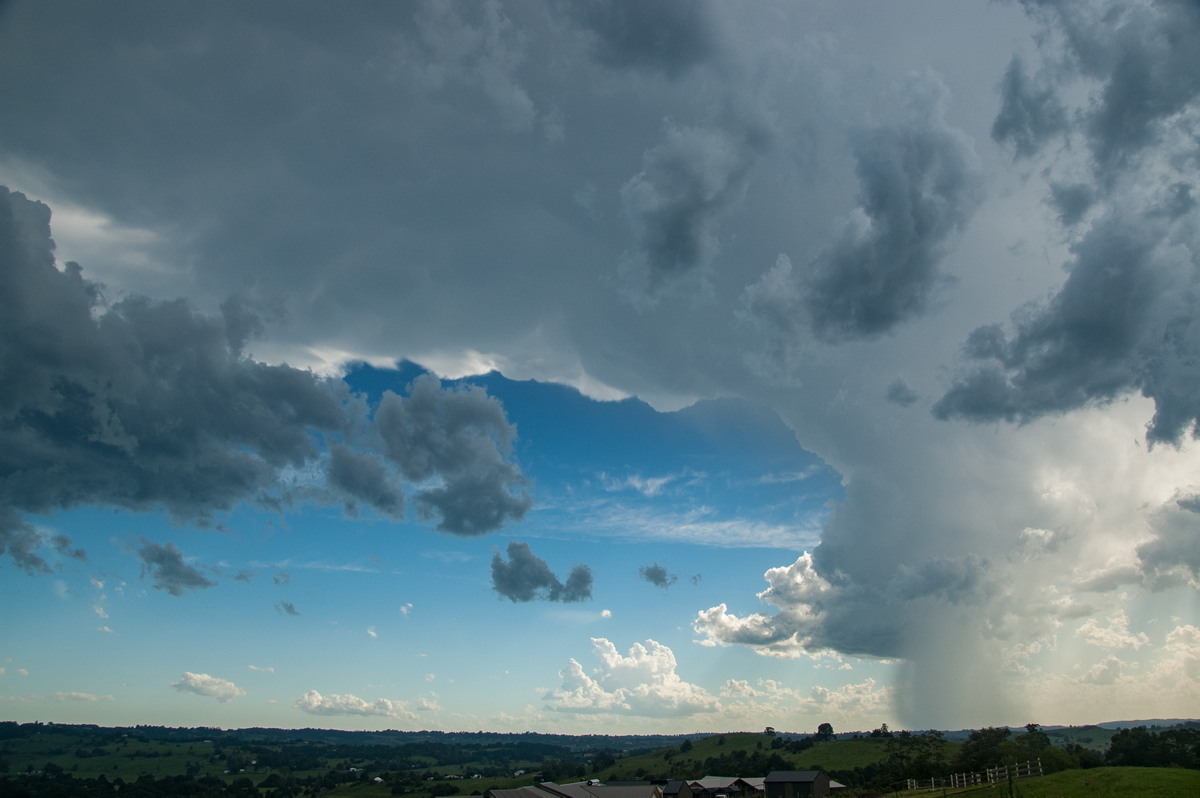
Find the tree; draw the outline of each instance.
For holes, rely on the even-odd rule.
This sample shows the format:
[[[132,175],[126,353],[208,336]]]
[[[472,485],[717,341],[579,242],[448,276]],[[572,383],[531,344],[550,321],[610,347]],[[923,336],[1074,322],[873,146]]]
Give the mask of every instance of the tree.
[[[946,771],[944,738],[941,732],[931,730],[915,734],[908,731],[902,731],[887,738],[885,768],[890,780],[897,780],[905,778],[924,778],[943,775]]]
[[[823,741],[833,740],[834,732],[832,725],[827,722],[819,724],[816,736],[818,740]]]
[[[969,772],[981,771],[1000,764],[1002,759],[1000,746],[1012,733],[1007,727],[987,727],[977,731],[973,731],[962,745],[952,763],[954,771]]]

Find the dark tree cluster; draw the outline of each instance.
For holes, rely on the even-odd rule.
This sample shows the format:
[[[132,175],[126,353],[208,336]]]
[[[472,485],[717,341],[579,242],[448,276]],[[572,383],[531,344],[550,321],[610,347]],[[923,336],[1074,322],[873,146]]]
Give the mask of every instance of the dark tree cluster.
[[[1144,727],[1135,727],[1118,731],[1112,738],[1105,756],[1107,764],[1117,766],[1176,767],[1200,769],[1200,729],[1190,728],[1177,728],[1153,732]]]

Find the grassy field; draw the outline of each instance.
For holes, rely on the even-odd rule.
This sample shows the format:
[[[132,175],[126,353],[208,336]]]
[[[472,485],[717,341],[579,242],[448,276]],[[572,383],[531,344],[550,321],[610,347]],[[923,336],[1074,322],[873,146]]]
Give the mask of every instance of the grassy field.
[[[1064,771],[1047,776],[1019,781],[1013,785],[1013,798],[1112,798],[1131,796],[1142,798],[1193,798],[1200,795],[1200,771],[1174,768],[1102,767],[1093,769]],[[890,794],[904,798],[940,797],[955,798],[960,795],[968,798],[1009,798],[1009,784],[957,790],[949,789],[906,791]]]
[[[324,780],[330,795],[378,798],[391,794],[391,784],[372,784],[369,779],[380,774],[421,798],[439,790],[478,795],[489,789],[507,789],[546,779],[539,767],[552,767],[553,761],[537,762],[516,759],[494,776],[476,779],[470,775],[484,770],[496,774],[496,752],[487,746],[463,749],[460,761],[438,765],[428,757],[429,768],[389,771],[381,758],[399,749],[384,746],[359,748],[306,743],[237,744],[195,737],[189,740],[156,740],[135,734],[85,737],[48,728],[25,737],[0,740],[0,756],[10,776],[29,771],[61,772],[74,778],[119,777],[130,783],[139,777],[214,776],[228,782],[247,777],[256,786],[274,772],[287,778]],[[610,767],[585,771],[581,758],[548,778],[565,783],[589,776],[607,782],[651,777],[700,779],[704,776],[762,776],[772,769],[814,769],[847,773],[885,760],[889,740],[878,738],[844,739],[818,743],[799,750],[799,741],[762,733],[727,733],[683,741],[676,745],[618,759]],[[1013,794],[1028,798],[1083,798],[1132,795],[1156,797],[1200,796],[1200,770],[1108,767],[1063,772],[1017,783]],[[891,793],[908,797],[951,795],[1008,796],[1008,784],[981,789]],[[944,756],[949,761],[961,743],[945,742]],[[426,764],[426,758],[414,751],[408,766]],[[600,749],[593,754],[612,761],[610,749]],[[527,772],[518,778],[509,776],[516,768]],[[847,790],[844,798],[857,798],[856,790]],[[268,762],[278,765],[275,771],[264,765]]]
[[[706,775],[739,775],[706,767],[707,760],[727,758],[732,752],[743,751],[748,755],[780,755],[788,764],[787,769],[810,769],[818,767],[827,771],[845,771],[868,766],[886,758],[887,739],[881,738],[845,739],[818,743],[812,747],[799,752],[789,751],[786,745],[778,746],[775,737],[760,733],[729,733],[696,740],[687,751],[677,747],[621,759],[616,765],[597,774],[602,781],[640,778],[640,774],[661,775],[679,773],[695,780]],[[961,743],[947,741],[943,744],[945,759],[951,759]]]

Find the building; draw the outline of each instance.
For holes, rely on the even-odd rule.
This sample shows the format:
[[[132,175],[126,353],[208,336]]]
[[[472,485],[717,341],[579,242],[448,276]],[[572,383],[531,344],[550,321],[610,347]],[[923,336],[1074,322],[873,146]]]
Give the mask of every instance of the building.
[[[830,795],[831,783],[828,775],[818,770],[808,770],[806,771],[774,771],[767,775],[763,781],[765,790],[765,798],[826,798]]]

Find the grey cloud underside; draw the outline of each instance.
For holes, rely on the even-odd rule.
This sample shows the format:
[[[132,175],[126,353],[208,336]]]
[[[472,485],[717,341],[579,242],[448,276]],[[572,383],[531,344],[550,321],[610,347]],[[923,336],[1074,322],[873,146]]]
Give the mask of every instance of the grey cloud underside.
[[[1189,582],[1193,585],[1200,585],[1200,536],[1195,533],[1200,520],[1200,503],[1195,495],[1180,498],[1157,511],[1152,526],[1154,537],[1138,547],[1137,552],[1141,574],[1157,587],[1164,587],[1181,582]]]
[[[577,565],[572,568],[565,583],[559,580],[545,561],[534,554],[527,543],[512,541],[507,546],[508,561],[498,552],[494,555],[492,563],[492,575],[493,587],[500,596],[518,604],[539,599],[555,602],[578,602],[592,598],[593,574],[586,565]]]
[[[135,295],[107,305],[102,287],[85,279],[78,264],[55,268],[48,207],[0,188],[0,267],[5,289],[0,295],[0,478],[0,546],[26,572],[48,569],[37,549],[49,545],[65,556],[78,557],[64,538],[46,540],[20,517],[25,513],[47,513],[88,503],[137,510],[163,509],[179,519],[204,522],[242,501],[287,501],[284,473],[322,460],[321,439],[330,444],[329,488],[392,516],[403,513],[403,496],[381,456],[348,448],[359,437],[368,448],[378,444],[403,477],[418,484],[415,502],[424,517],[437,519],[440,531],[478,536],[522,515],[529,505],[522,474],[510,457],[515,432],[499,404],[480,391],[443,391],[434,379],[418,380],[407,398],[388,392],[379,408],[374,432],[363,432],[367,407],[341,383],[284,365],[274,367],[246,357],[241,349],[259,322],[235,302],[227,302],[220,316],[200,314],[183,301],[156,302]]]
[[[1066,111],[1053,89],[1037,85],[1027,73],[1023,61],[1018,57],[1013,57],[1001,84],[1001,107],[993,123],[992,136],[998,142],[1011,143],[1017,155],[1024,157],[1032,156],[1049,140],[1063,131],[1066,126]]]
[[[637,251],[622,267],[625,277],[653,296],[673,281],[708,266],[719,251],[717,230],[720,216],[740,199],[748,185],[747,177],[757,151],[763,146],[765,133],[750,126],[735,130],[672,126],[666,132],[665,141],[645,153],[644,168],[621,188],[622,205],[637,237]]]
[[[841,236],[811,267],[804,302],[816,335],[831,341],[877,336],[924,312],[948,279],[939,266],[951,237],[970,221],[983,195],[977,160],[969,138],[946,124],[943,117],[944,89],[932,78],[923,78],[912,87],[912,119],[906,125],[869,130],[856,137],[853,146],[861,192],[859,214],[843,230]]]
[[[907,86],[907,120],[859,130],[850,137],[859,185],[858,204],[833,241],[805,269],[795,269],[785,257],[745,291],[742,317],[765,334],[769,358],[783,362],[801,339],[810,335],[829,343],[876,338],[927,312],[952,280],[940,267],[955,234],[962,230],[973,216],[984,194],[978,159],[969,138],[945,122],[946,89],[934,75],[911,76]]]
[[[886,393],[886,398],[888,401],[901,406],[909,406],[918,401],[920,397],[908,384],[904,379],[897,379],[888,385]]]
[[[586,0],[567,3],[567,8],[594,37],[594,54],[599,62],[613,68],[651,69],[673,76],[689,68],[709,61],[718,51],[718,38],[707,2],[695,2],[691,0],[647,0],[635,3],[621,2],[617,0]]]
[[[181,596],[188,590],[211,587],[216,584],[196,568],[184,562],[183,555],[171,542],[164,546],[145,540],[138,553],[144,564],[144,568],[149,574],[156,589],[163,590],[175,596]]]

